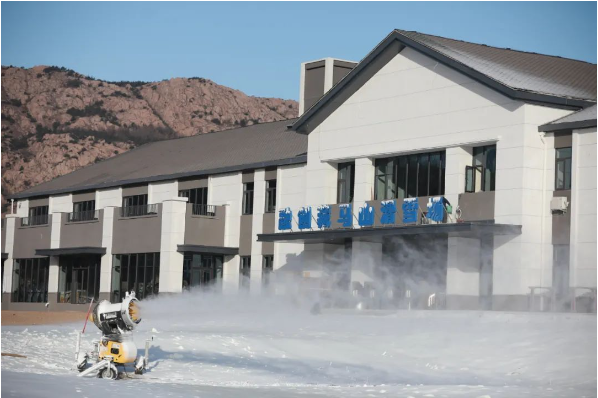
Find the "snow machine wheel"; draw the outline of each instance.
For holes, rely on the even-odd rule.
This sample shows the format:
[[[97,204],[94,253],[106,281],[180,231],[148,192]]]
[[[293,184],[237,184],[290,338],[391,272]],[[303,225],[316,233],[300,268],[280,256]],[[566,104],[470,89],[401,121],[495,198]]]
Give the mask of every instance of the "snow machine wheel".
[[[103,369],[98,373],[98,377],[106,379],[110,379],[114,380],[117,379],[118,375],[118,370],[112,365],[109,366]]]
[[[134,372],[137,375],[142,375],[143,373],[143,368],[138,369],[136,368]]]

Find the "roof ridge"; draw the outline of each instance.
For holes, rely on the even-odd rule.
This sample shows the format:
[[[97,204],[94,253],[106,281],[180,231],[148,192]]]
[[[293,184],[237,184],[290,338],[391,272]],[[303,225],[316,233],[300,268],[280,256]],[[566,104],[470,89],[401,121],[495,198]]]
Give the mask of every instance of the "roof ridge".
[[[433,37],[451,41],[464,43],[471,44],[484,47],[488,47],[500,50],[509,51],[527,54],[536,55],[555,58],[569,61],[573,61],[587,64],[595,66],[597,64],[582,60],[555,55],[545,54],[536,52],[521,50],[505,47],[500,47],[486,44],[463,40],[446,37],[438,35],[434,35],[421,32],[417,31],[411,31],[399,29],[395,29],[398,33],[404,35],[404,33],[414,33],[430,37]],[[417,40],[417,39],[409,37],[413,40]]]

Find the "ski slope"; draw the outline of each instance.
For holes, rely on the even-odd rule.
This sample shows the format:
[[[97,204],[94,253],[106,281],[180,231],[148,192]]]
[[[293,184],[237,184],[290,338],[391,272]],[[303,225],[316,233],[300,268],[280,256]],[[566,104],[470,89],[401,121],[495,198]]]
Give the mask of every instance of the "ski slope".
[[[112,381],[93,378],[78,378],[73,365],[76,334],[83,324],[2,327],[2,352],[23,354],[28,358],[2,357],[2,397],[104,397],[117,391],[119,397],[296,397],[323,396],[342,397],[596,397],[596,319],[594,315],[574,314],[426,311],[374,312],[347,310],[325,310],[319,315],[310,315],[309,306],[277,297],[222,296],[189,293],[142,302],[143,319],[134,336],[141,353],[146,338],[152,339],[149,368],[141,378]],[[100,334],[93,324],[89,325],[81,343],[87,350]]]

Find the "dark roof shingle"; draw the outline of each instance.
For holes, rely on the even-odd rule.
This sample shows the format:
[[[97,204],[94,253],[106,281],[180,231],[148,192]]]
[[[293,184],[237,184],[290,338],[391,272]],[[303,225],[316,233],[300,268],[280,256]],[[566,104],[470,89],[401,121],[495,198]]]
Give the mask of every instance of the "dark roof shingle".
[[[305,162],[305,155],[307,151],[307,136],[287,130],[286,126],[295,120],[284,120],[217,132],[156,142],[144,145],[125,153],[38,185],[10,197],[19,198],[105,188],[134,183],[164,180],[196,175],[211,174],[277,164],[288,164]]]
[[[580,110],[541,126],[539,126],[538,130],[547,132],[580,128],[597,127],[597,105],[593,105],[593,106]]]

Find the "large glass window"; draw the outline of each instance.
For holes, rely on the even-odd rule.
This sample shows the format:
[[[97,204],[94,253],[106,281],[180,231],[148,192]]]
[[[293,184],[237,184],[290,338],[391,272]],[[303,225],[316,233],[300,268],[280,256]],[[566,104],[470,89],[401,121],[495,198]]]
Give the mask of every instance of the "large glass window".
[[[466,171],[465,192],[495,191],[496,170],[496,145],[486,145],[488,146],[473,147],[473,153],[472,166],[466,166]]]
[[[243,197],[242,208],[243,214],[247,215],[249,214],[253,214],[254,187],[254,182],[243,183]]]
[[[179,197],[184,197],[188,198],[188,203],[192,203],[192,214],[197,215],[211,216],[215,216],[215,210],[214,206],[208,205],[208,187],[200,187],[202,188],[197,188],[182,190],[179,191]]]
[[[239,275],[239,283],[240,289],[249,290],[250,284],[251,262],[251,256],[241,256],[240,270]]]
[[[29,259],[14,259],[12,302],[23,302],[46,303],[48,299],[49,258],[31,258]]]
[[[270,285],[271,275],[273,271],[273,255],[264,255],[263,257],[262,272],[262,278],[263,286],[266,288]]]
[[[82,304],[90,302],[92,298],[97,301],[99,297],[100,273],[100,256],[89,255],[89,256],[60,256],[59,277],[58,302],[63,303]]]
[[[134,254],[116,254],[113,258],[112,289],[112,302],[120,302],[125,296],[125,292],[135,291],[137,299],[142,299],[159,293],[160,253],[136,253]]]
[[[73,212],[69,214],[68,221],[70,222],[85,221],[97,219],[97,215],[95,211],[95,200],[90,200],[86,201],[77,202],[73,203]]]
[[[221,287],[222,282],[223,262],[223,256],[219,255],[205,254],[187,252],[184,254],[183,267],[183,273],[182,286],[185,291],[196,286],[206,287],[210,286]]]
[[[415,154],[391,158],[377,159],[375,164],[376,168],[375,191],[375,200],[400,199],[408,197],[434,196],[444,194],[445,156],[445,151],[438,152]]]
[[[265,212],[270,213],[275,212],[276,208],[276,192],[277,182],[274,178],[274,180],[266,180],[266,205]]]
[[[131,217],[140,216],[157,213],[157,204],[148,204],[148,194],[141,194],[139,195],[127,196],[123,197],[123,205],[121,209],[121,217]]]
[[[565,148],[557,148],[556,151],[555,178],[555,190],[571,190],[572,160],[572,149],[570,146]]]
[[[349,163],[340,163],[338,166],[337,195],[337,203],[341,204],[344,203],[350,203],[353,201],[354,193],[354,177],[355,165],[354,161]]]
[[[29,216],[21,219],[21,225],[25,226],[43,225],[48,224],[49,205],[43,206],[37,206],[29,208],[28,215]]]

